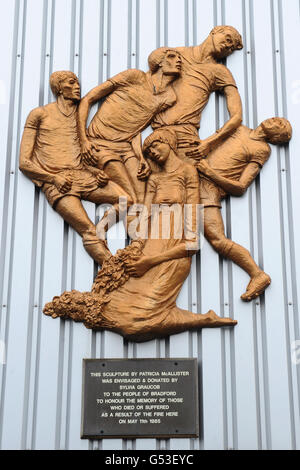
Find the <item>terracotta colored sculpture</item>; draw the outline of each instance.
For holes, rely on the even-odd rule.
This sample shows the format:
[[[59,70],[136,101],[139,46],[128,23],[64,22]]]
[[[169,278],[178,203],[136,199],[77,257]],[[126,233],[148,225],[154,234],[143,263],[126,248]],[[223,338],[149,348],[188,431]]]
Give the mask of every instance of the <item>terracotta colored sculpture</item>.
[[[114,205],[115,211],[119,214],[119,196],[128,196],[122,188],[110,181],[103,171],[83,164],[77,126],[77,113],[80,100],[80,87],[78,79],[74,73],[69,71],[54,72],[50,78],[50,84],[53,92],[57,99],[54,103],[34,109],[29,115],[26,122],[21,145],[20,156],[20,170],[41,188],[52,207],[82,236],[85,249],[94,260],[100,264],[111,255],[104,240],[100,240],[96,234],[96,229],[94,224],[89,218],[82,204],[81,199],[93,202],[97,204],[108,203]]]
[[[194,147],[198,154],[205,155],[219,144],[242,123],[242,106],[240,96],[234,79],[228,68],[216,62],[225,58],[235,51],[242,49],[243,45],[241,36],[236,29],[230,26],[218,26],[213,29],[206,40],[198,46],[192,47],[182,47],[176,48],[182,58],[182,75],[174,84],[177,100],[174,106],[156,115],[152,123],[152,128],[169,127],[176,132],[178,141],[178,155],[189,162],[186,153]],[[201,142],[198,133],[202,112],[207,104],[211,93],[216,91],[224,93],[230,118],[221,129],[211,136]]]
[[[271,149],[267,142],[274,144],[281,144],[286,143],[291,139],[292,129],[290,124],[285,118],[272,118],[264,121],[254,130],[241,126],[217,148],[209,153],[207,158],[203,159],[196,165],[200,175],[200,193],[201,203],[205,206],[204,221],[205,236],[219,254],[233,261],[248,273],[251,279],[245,292],[241,297],[244,301],[249,301],[259,296],[267,288],[271,281],[270,277],[258,267],[248,251],[241,246],[226,238],[221,212],[221,200],[227,195],[242,196],[258,174],[270,155]],[[194,157],[199,158],[197,151],[190,152]]]
[[[98,329],[109,329],[136,341],[144,341],[192,329],[207,327],[234,326],[237,321],[227,318],[218,317],[212,310],[203,315],[183,310],[176,306],[176,300],[182,285],[189,273],[191,264],[191,256],[196,252],[187,249],[189,242],[194,242],[197,238],[195,220],[195,215],[192,222],[194,229],[188,239],[184,236],[183,227],[181,238],[174,237],[174,224],[171,224],[171,236],[165,239],[161,237],[157,238],[139,239],[132,242],[130,246],[122,250],[105,262],[96,279],[91,293],[81,293],[74,291],[55,298],[45,306],[44,313],[53,317],[62,317],[84,322],[87,327]],[[155,132],[145,140],[144,149],[160,167],[160,172],[149,176],[145,201],[148,211],[153,203],[161,206],[179,205],[182,211],[186,203],[196,206],[199,201],[199,181],[197,170],[192,166],[181,161],[176,154],[176,135],[167,129]],[[162,214],[160,212],[159,225],[161,235]]]
[[[181,74],[181,58],[178,52],[165,47],[153,52],[148,58],[150,71],[146,73],[142,71],[133,69],[122,72],[92,90],[82,99],[79,109],[79,127],[83,157],[87,163],[95,165],[104,170],[112,181],[117,183],[130,195],[134,202],[143,203],[145,191],[145,179],[149,176],[150,170],[148,165],[142,154],[140,132],[148,126],[156,114],[173,105],[177,99],[171,83]],[[105,99],[86,131],[86,124],[90,106],[105,97]]]
[[[271,149],[268,143],[279,144],[288,142],[292,132],[290,123],[284,118],[274,118],[264,121],[255,131],[242,125],[242,105],[235,81],[228,69],[217,62],[243,47],[241,35],[232,26],[215,27],[206,40],[199,46],[174,49],[163,47],[153,52],[148,59],[150,71],[146,73],[136,70],[124,71],[95,88],[80,101],[80,87],[77,77],[71,72],[55,72],[49,80],[57,102],[32,110],[26,122],[20,153],[20,169],[41,188],[51,205],[82,237],[85,248],[92,258],[102,265],[90,292],[67,291],[45,306],[44,313],[49,316],[67,318],[82,322],[89,328],[114,331],[131,340],[144,341],[197,328],[231,326],[236,324],[235,320],[219,317],[211,310],[205,314],[196,314],[176,307],[176,300],[183,284],[190,271],[191,259],[198,249],[197,207],[200,203],[204,205],[204,224],[205,236],[218,253],[236,263],[250,275],[250,281],[242,299],[248,302],[261,294],[271,282],[270,277],[260,269],[247,250],[226,237],[220,209],[222,199],[227,195],[240,196],[245,192],[269,157]],[[143,212],[134,226],[131,212],[126,227],[132,239],[131,244],[112,256],[102,235],[114,218],[125,216],[127,207],[120,206],[120,197],[126,198],[128,206],[134,207],[134,203],[143,203]],[[225,95],[230,118],[221,129],[203,141],[197,136],[202,112],[207,104],[211,93],[218,91]],[[109,203],[112,207],[96,228],[83,208],[82,199],[98,204]],[[105,99],[86,130],[86,125],[90,106]],[[141,133],[150,123],[155,130],[146,140],[142,152]],[[166,237],[165,214],[169,219],[169,232]]]

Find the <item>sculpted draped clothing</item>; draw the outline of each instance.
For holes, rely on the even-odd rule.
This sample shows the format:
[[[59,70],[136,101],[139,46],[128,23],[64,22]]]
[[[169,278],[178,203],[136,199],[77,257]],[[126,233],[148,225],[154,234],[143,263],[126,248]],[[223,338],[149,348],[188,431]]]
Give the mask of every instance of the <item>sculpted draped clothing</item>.
[[[123,286],[110,294],[110,302],[106,304],[102,314],[106,326],[138,342],[141,336],[143,340],[175,333],[195,327],[200,316],[176,307],[176,300],[182,286],[190,271],[191,259],[187,252],[187,256],[179,259],[171,259],[155,266],[148,271],[140,278],[131,277]],[[174,204],[180,207],[183,215],[184,204],[188,203],[194,206],[199,202],[199,179],[196,169],[183,162],[178,169],[172,173],[161,172],[150,176],[147,188],[147,198],[152,194],[152,204],[169,205]],[[174,231],[174,213],[171,211],[170,236],[167,240],[162,238],[154,239],[150,237],[146,240],[143,252],[144,256],[154,256],[167,251],[183,243],[188,243],[192,238],[187,240],[182,230],[180,238]],[[161,227],[163,216],[160,212],[159,219],[159,234],[162,235]],[[191,223],[195,227],[195,219]],[[153,227],[149,226],[149,233]],[[196,236],[193,232],[194,241]]]

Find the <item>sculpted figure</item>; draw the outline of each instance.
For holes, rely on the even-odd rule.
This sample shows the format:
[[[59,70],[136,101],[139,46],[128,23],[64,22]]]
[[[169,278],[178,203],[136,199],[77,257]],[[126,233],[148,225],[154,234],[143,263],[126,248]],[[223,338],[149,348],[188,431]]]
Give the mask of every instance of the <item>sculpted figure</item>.
[[[291,139],[292,129],[290,122],[283,118],[272,118],[264,121],[254,130],[241,126],[216,149],[210,152],[207,157],[197,164],[197,168],[200,173],[200,199],[205,208],[204,219],[205,236],[215,250],[221,255],[231,260],[247,272],[251,279],[245,293],[240,297],[245,301],[250,301],[262,294],[271,282],[270,277],[258,267],[248,251],[244,248],[226,237],[221,212],[221,201],[226,195],[239,196],[243,195],[258,174],[270,155],[271,149],[268,143],[275,144],[285,144]]]
[[[225,58],[235,51],[243,48],[242,39],[237,30],[230,26],[217,26],[211,32],[208,37],[201,45],[193,47],[182,47],[176,48],[182,58],[182,75],[174,84],[177,100],[174,106],[156,115],[152,123],[152,128],[169,127],[176,132],[178,141],[178,152],[180,157],[188,161],[187,155],[191,157],[198,156],[204,156],[221,142],[242,123],[242,106],[241,101],[234,78],[228,68],[216,62]],[[230,118],[221,129],[211,136],[201,142],[198,135],[198,130],[200,126],[201,114],[208,102],[211,93],[216,91],[224,93]]]
[[[94,223],[89,218],[82,204],[81,199],[100,204],[105,202],[114,205],[118,214],[118,204],[120,196],[127,196],[126,192],[112,182],[108,182],[108,178],[102,170],[85,165],[82,160],[78,129],[77,111],[80,100],[80,87],[78,79],[74,73],[69,71],[61,71],[52,73],[50,80],[51,89],[56,97],[56,102],[34,109],[29,115],[26,122],[20,150],[20,170],[41,188],[52,207],[81,235],[85,249],[96,262],[101,264],[110,254],[105,242],[97,237]]]
[[[170,237],[163,237],[163,211],[159,212],[158,223],[159,237],[139,238],[105,262],[96,279],[91,293],[82,293],[75,291],[65,293],[45,306],[44,313],[53,317],[67,317],[83,322],[88,328],[109,329],[135,341],[144,341],[192,329],[208,327],[234,326],[237,322],[229,318],[221,318],[211,310],[205,314],[196,314],[176,307],[176,300],[182,286],[190,270],[192,256],[197,250],[196,246],[191,250],[189,244],[197,240],[196,213],[196,206],[199,202],[199,179],[196,168],[180,160],[176,153],[176,134],[167,130],[158,130],[145,140],[144,150],[155,162],[161,170],[149,176],[145,200],[146,214],[150,214],[153,204],[162,207],[176,206],[183,213],[185,204],[189,203],[194,210],[187,236],[182,224],[180,235],[175,229],[174,212],[171,213]],[[149,218],[149,232],[156,229]]]
[[[145,179],[149,176],[150,168],[142,154],[140,132],[148,126],[156,114],[173,105],[177,99],[171,83],[181,74],[181,58],[178,52],[168,48],[160,48],[152,53],[148,58],[150,71],[146,73],[139,70],[131,69],[120,73],[92,90],[82,99],[79,109],[79,127],[83,157],[85,161],[105,170],[110,179],[118,184],[130,195],[134,202],[143,203],[145,188]],[[86,124],[90,106],[104,98],[105,99],[86,131]]]

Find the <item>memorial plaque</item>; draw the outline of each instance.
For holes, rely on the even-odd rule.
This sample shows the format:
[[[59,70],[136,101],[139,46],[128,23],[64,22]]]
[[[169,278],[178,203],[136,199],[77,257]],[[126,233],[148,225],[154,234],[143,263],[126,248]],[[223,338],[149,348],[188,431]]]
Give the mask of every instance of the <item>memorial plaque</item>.
[[[86,439],[150,437],[164,438],[175,437],[199,437],[198,386],[197,359],[83,359],[83,390],[82,413],[82,426],[81,437]]]

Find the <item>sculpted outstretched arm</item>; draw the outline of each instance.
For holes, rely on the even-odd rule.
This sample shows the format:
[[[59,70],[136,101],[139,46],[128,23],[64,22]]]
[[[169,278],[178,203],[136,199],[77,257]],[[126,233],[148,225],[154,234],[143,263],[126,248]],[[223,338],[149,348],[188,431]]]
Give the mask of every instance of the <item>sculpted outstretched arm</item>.
[[[40,122],[42,118],[42,112],[41,108],[37,108],[30,113],[27,119],[21,142],[19,165],[20,170],[29,178],[37,184],[37,182],[54,184],[61,193],[66,193],[72,188],[72,182],[70,178],[59,174],[51,174],[44,170],[38,165],[33,162],[33,154],[39,129]]]
[[[93,150],[94,146],[88,141],[86,134],[86,125],[90,108],[93,104],[97,102],[115,90],[115,85],[111,81],[107,81],[102,84],[96,87],[89,92],[81,101],[79,106],[78,115],[78,129],[81,145],[82,155],[83,159],[86,164],[96,164],[97,160],[93,156]]]
[[[216,146],[223,140],[235,131],[241,124],[243,119],[242,112],[242,104],[240,96],[238,89],[232,86],[228,86],[224,88],[224,94],[226,99],[227,107],[230,118],[224,125],[221,129],[219,129],[212,140],[212,149]]]
[[[233,86],[226,86],[224,89],[224,93],[226,98],[228,113],[229,111],[230,118],[224,125],[223,127],[218,130],[212,135],[206,139],[202,141],[200,145],[197,148],[186,153],[188,157],[189,156],[197,159],[198,158],[205,157],[211,151],[219,145],[224,139],[230,135],[241,125],[242,121],[242,104],[240,96],[238,90]]]
[[[261,168],[258,163],[254,162],[249,163],[243,172],[239,180],[238,181],[226,178],[220,175],[212,169],[206,161],[203,160],[196,165],[199,172],[203,174],[210,179],[220,187],[228,194],[235,196],[242,196],[254,180],[259,173]]]
[[[42,182],[53,183],[53,176],[36,165],[32,160],[33,153],[36,141],[38,129],[37,128],[25,127],[23,134],[20,148],[19,167],[22,172],[30,179],[35,179]],[[34,110],[29,116],[27,121],[34,123],[37,127],[40,116],[39,110]]]

